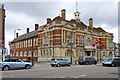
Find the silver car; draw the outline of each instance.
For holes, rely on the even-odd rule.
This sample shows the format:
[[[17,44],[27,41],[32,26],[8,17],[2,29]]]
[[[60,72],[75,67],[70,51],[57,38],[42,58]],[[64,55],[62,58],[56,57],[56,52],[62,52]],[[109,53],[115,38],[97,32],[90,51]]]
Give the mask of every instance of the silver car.
[[[120,66],[120,57],[108,57],[108,58],[104,60],[102,64],[104,65],[102,66],[112,66],[112,67],[116,66]]]
[[[70,66],[71,65],[70,61],[66,60],[68,59],[62,58],[54,58],[56,59],[51,59],[51,66],[54,67],[54,66],[58,67],[63,66]]]
[[[9,59],[7,60],[6,60],[2,62],[0,62],[0,68],[2,68],[2,70],[6,71],[10,69],[14,69],[23,68],[30,69],[32,67],[32,63],[28,62],[25,62],[20,59]]]

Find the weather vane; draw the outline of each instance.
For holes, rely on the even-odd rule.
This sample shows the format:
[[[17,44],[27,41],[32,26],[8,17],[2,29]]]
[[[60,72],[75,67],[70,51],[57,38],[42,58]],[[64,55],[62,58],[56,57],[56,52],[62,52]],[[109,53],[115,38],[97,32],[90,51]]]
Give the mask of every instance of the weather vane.
[[[76,11],[78,11],[78,5],[76,1]]]

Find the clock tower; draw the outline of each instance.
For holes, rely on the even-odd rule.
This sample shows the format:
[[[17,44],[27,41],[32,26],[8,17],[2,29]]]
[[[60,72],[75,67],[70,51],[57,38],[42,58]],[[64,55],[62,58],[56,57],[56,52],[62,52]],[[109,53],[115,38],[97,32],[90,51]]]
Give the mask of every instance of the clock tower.
[[[74,20],[75,20],[80,23],[80,13],[77,8],[77,1],[76,4],[76,12],[74,14]]]

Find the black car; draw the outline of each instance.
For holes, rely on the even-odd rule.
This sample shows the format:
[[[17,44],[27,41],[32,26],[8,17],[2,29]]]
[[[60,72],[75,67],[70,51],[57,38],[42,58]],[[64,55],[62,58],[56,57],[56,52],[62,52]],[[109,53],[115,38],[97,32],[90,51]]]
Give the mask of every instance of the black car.
[[[90,64],[88,65],[95,64],[96,66],[97,62],[94,57],[90,56],[81,56],[80,58],[79,56],[78,62],[80,65],[85,64],[87,65]]]

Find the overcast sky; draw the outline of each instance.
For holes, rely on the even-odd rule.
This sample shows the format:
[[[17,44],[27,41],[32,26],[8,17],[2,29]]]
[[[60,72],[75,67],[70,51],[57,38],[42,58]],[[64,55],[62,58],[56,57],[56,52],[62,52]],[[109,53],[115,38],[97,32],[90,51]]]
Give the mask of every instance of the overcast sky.
[[[76,3],[74,2],[5,2],[4,5],[5,5],[6,13],[6,30],[5,34],[6,46],[8,49],[8,42],[13,40],[14,38],[14,29],[16,29],[20,28],[22,30],[20,31],[16,31],[21,35],[25,33],[26,33],[26,28],[29,27],[30,29],[31,32],[32,30],[33,32],[35,23],[39,23],[37,24],[42,25],[46,24],[46,18],[50,18],[53,19],[55,17],[60,15],[62,9],[66,9],[66,19],[69,20],[74,18],[73,14],[76,10]],[[94,27],[101,27],[108,32],[113,33],[114,35],[114,42],[118,42],[118,3],[116,2],[78,2],[78,11],[81,13],[80,16],[81,21],[88,25],[89,18],[93,17]]]

